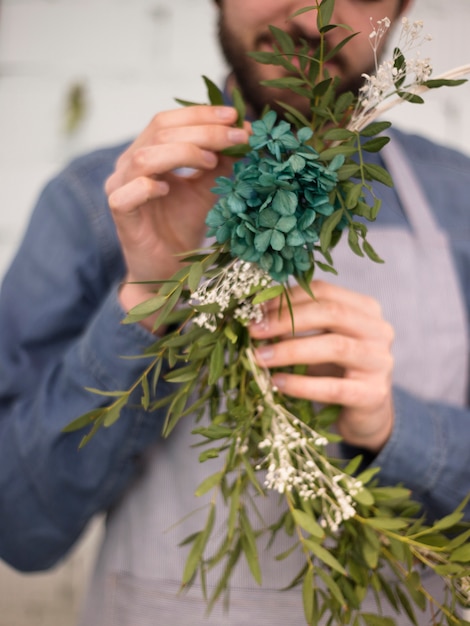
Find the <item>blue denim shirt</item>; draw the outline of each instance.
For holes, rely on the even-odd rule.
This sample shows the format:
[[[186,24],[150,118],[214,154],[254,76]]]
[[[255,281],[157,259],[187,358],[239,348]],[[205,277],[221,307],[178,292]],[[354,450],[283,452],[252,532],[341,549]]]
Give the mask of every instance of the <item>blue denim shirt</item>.
[[[4,280],[0,301],[0,557],[21,571],[49,568],[67,553],[94,514],[111,509],[141,469],[142,454],[160,436],[161,416],[128,407],[113,428],[101,430],[87,446],[77,450],[83,432],[64,434],[61,430],[76,417],[102,404],[106,399],[86,389],[114,390],[129,388],[141,370],[146,359],[126,359],[122,356],[140,354],[155,338],[138,325],[121,325],[124,314],[116,295],[124,273],[124,263],[102,185],[124,145],[95,152],[75,160],[43,190],[20,248]],[[470,411],[436,403],[424,403],[398,387],[394,391],[396,424],[390,441],[372,463],[381,467],[381,480],[388,485],[403,481],[435,516],[450,512],[470,492]],[[439,222],[449,234],[467,310],[470,306],[470,159],[417,137],[401,135],[401,141],[409,155]],[[384,201],[378,220],[382,224],[408,226],[393,190],[381,187],[377,192]],[[443,452],[442,440],[435,433],[446,433],[446,445]]]

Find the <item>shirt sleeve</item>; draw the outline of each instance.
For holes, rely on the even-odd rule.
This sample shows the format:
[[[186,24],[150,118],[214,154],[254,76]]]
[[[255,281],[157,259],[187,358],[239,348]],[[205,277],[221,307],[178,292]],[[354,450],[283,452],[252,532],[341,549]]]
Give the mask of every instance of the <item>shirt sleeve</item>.
[[[78,445],[86,431],[65,434],[63,430],[72,420],[110,400],[87,390],[92,387],[105,391],[128,390],[148,364],[148,359],[124,357],[139,355],[156,340],[142,326],[121,324],[124,314],[118,300],[119,270],[109,273],[103,261],[106,246],[117,247],[111,238],[102,237],[103,219],[93,198],[87,194],[92,184],[83,184],[76,172],[70,171],[50,183],[41,196],[18,253],[4,280],[0,300],[0,556],[14,567],[24,571],[49,568],[67,553],[93,515],[112,506],[138,472],[142,452],[161,435],[161,415],[125,407],[119,420],[105,431],[101,429],[88,444],[79,450]]]
[[[470,411],[466,408],[461,408],[438,402],[426,403],[397,387],[394,391],[395,425],[390,440],[373,461],[371,465],[380,467],[380,482],[388,485],[403,484],[412,490],[413,497],[423,504],[426,513],[431,520],[451,513],[468,495],[470,488],[470,464],[468,460],[470,445]],[[468,502],[465,511],[467,520],[470,520],[470,506]]]

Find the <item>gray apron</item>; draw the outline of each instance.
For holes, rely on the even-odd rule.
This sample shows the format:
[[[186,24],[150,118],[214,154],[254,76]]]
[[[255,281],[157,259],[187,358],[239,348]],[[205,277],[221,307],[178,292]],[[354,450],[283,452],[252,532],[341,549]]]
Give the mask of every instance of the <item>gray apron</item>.
[[[188,548],[176,547],[183,539],[204,526],[207,512],[203,507],[205,502],[193,496],[194,490],[204,477],[218,469],[213,465],[197,463],[198,450],[190,447],[194,440],[189,432],[193,426],[189,419],[166,441],[159,443],[148,453],[146,471],[127,493],[108,519],[106,535],[99,557],[82,616],[81,626],[233,626],[278,626],[286,624],[301,626],[305,624],[299,587],[285,592],[277,591],[289,583],[304,563],[301,555],[293,555],[284,561],[276,562],[274,556],[288,547],[290,540],[279,535],[275,549],[260,550],[263,574],[262,591],[253,581],[243,557],[233,576],[228,615],[219,603],[207,617],[201,590],[197,585],[185,593],[177,595]],[[411,228],[375,227],[370,229],[370,241],[386,263],[378,265],[354,255],[344,241],[335,252],[335,264],[340,272],[338,277],[324,276],[352,289],[373,296],[381,302],[385,316],[397,331],[394,349],[396,364],[394,383],[424,399],[439,399],[463,406],[466,399],[468,339],[465,312],[448,242],[435,223],[432,213],[398,146],[390,145],[384,155]],[[279,513],[277,495],[257,502],[267,523],[277,520]],[[224,528],[224,515],[220,514],[215,527]],[[409,623],[404,615],[396,621],[401,626]],[[429,616],[422,616],[422,624],[429,623]],[[434,591],[437,581],[429,581]],[[366,610],[375,610],[371,604]]]

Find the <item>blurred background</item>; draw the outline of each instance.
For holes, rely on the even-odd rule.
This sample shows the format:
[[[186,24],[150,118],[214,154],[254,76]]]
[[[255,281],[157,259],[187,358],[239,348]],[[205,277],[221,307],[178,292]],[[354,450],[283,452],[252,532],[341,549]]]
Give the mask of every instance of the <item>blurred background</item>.
[[[37,195],[45,182],[72,157],[96,147],[128,139],[140,131],[157,111],[174,106],[174,98],[206,101],[202,73],[221,84],[225,69],[215,41],[215,11],[211,0],[0,0],[0,277],[5,270],[18,244]],[[102,529],[102,520],[97,520],[67,560],[50,573],[21,575],[0,562],[0,626],[70,626],[74,623]],[[402,128],[426,135],[470,154],[470,84],[456,89],[444,89],[428,94],[426,106],[403,104],[386,117]],[[430,56],[435,74],[470,62],[468,27],[470,16],[470,0],[452,0],[452,6],[439,0],[417,0],[409,18],[424,20],[424,31],[434,37],[422,51],[422,56]]]

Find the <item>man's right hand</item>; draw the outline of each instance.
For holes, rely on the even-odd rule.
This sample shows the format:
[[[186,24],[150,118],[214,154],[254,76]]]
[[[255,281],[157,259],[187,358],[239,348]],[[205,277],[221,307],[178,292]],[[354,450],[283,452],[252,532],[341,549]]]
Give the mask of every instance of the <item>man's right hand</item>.
[[[105,187],[127,268],[127,273],[119,298],[126,311],[153,296],[153,286],[135,283],[168,279],[179,267],[178,256],[201,245],[205,231],[205,218],[215,200],[210,190],[213,186],[215,177],[230,174],[233,159],[220,155],[223,149],[248,141],[249,125],[242,129],[233,127],[237,117],[236,110],[230,107],[200,105],[159,113],[117,161],[115,170],[106,183]],[[184,177],[175,172],[179,168],[194,168],[194,174]]]

